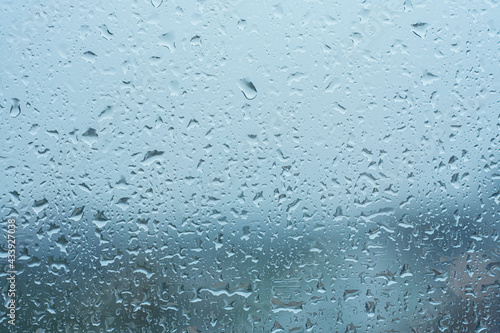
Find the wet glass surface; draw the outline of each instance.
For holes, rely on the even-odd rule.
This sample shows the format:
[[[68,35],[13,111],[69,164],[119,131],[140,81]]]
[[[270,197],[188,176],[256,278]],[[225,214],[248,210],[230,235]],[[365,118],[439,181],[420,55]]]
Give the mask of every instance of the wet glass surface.
[[[7,237],[1,242],[2,330],[20,332],[500,332],[500,251],[498,233],[500,214],[500,97],[500,7],[498,1],[297,1],[202,1],[143,0],[122,2],[81,1],[69,2],[2,1],[0,13],[1,210],[3,232],[7,230],[7,218],[16,219],[16,328],[8,324]]]

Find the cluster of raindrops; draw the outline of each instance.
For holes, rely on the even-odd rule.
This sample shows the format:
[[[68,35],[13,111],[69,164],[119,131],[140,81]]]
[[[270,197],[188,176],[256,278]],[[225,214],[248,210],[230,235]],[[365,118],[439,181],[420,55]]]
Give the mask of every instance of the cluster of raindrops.
[[[67,6],[57,2],[29,3],[13,1],[2,4],[3,62],[0,86],[2,191],[0,198],[2,217],[17,219],[17,284],[19,289],[18,332],[495,332],[499,327],[500,113],[498,108],[500,28],[496,1],[442,3],[420,1],[294,2],[190,0],[185,1],[144,0],[132,2],[76,1]],[[7,258],[7,245],[0,243],[0,260]],[[1,311],[0,325],[7,323],[6,311]],[[6,270],[0,271],[0,281],[6,281]]]

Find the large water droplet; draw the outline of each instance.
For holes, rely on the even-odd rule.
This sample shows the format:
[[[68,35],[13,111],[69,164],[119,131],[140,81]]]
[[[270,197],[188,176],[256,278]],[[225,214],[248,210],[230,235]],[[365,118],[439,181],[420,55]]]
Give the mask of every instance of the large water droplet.
[[[163,2],[163,0],[151,0],[151,4],[156,8],[158,8]]]
[[[21,101],[17,98],[12,98],[12,104],[10,110],[10,115],[15,118],[15,117],[19,116],[21,112],[21,108],[19,102]]]
[[[240,89],[244,95],[247,99],[252,100],[257,96],[257,92],[256,88],[252,82],[248,79],[247,78],[243,78],[238,81],[238,85]]]

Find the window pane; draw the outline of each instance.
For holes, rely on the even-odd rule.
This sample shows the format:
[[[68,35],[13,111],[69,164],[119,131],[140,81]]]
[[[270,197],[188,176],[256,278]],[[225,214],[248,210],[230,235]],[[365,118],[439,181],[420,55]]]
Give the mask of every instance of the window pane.
[[[500,332],[500,253],[498,231],[500,217],[499,112],[499,1],[264,1],[169,0],[44,2],[11,0],[2,2],[0,13],[1,50],[0,80],[2,193],[0,200],[4,237],[1,246],[3,305],[0,321],[6,331],[33,332]],[[15,219],[15,260],[11,268],[8,241],[9,219]],[[15,267],[15,297],[9,294],[11,269]],[[10,299],[15,299],[15,326],[10,323]]]

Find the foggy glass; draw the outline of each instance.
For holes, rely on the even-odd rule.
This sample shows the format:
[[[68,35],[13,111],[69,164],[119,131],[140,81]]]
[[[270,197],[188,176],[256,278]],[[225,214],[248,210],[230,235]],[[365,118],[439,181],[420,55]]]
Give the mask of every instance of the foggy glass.
[[[135,1],[2,1],[0,8],[1,215],[3,232],[9,218],[17,219],[17,327],[7,325],[7,242],[1,242],[2,329],[26,332],[500,332],[500,250],[498,232],[500,213],[500,111],[499,107],[500,13],[499,1],[293,1],[139,0]]]

